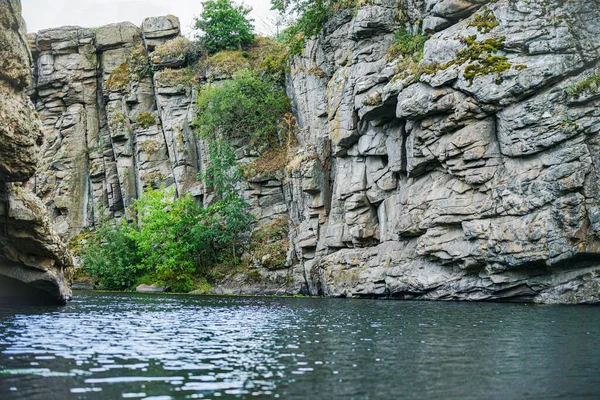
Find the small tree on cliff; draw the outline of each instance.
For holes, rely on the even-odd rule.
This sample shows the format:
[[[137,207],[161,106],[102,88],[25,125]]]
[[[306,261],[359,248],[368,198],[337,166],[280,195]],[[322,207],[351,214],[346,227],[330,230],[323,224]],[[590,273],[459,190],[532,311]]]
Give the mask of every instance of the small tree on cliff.
[[[242,5],[236,5],[230,0],[208,0],[203,3],[203,10],[199,18],[195,19],[195,27],[203,32],[199,37],[205,42],[207,47],[210,52],[217,52],[223,50],[238,50],[252,43],[254,40],[252,19],[248,18],[251,9]]]

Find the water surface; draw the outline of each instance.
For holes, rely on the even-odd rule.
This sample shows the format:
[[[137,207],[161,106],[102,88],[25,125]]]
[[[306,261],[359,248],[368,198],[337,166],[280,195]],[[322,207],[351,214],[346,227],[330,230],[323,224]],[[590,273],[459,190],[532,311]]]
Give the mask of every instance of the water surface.
[[[506,304],[382,301],[363,300],[162,296],[102,293],[79,293],[69,305],[61,308],[0,308],[0,399],[192,399],[196,398],[369,399],[600,399],[600,308]]]

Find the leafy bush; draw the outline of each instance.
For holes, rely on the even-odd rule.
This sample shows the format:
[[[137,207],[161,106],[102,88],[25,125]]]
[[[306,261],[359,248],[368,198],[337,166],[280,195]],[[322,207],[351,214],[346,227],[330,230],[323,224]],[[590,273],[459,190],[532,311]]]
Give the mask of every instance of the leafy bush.
[[[222,141],[214,141],[209,146],[209,163],[205,178],[206,184],[213,187],[218,194],[218,200],[205,208],[189,194],[176,199],[174,189],[167,190],[147,189],[134,204],[138,225],[102,223],[95,234],[90,234],[89,239],[77,245],[78,252],[82,257],[84,270],[106,289],[128,289],[139,283],[164,283],[177,292],[186,292],[199,287],[205,287],[215,265],[237,265],[246,246],[253,218],[248,211],[248,206],[239,195],[236,188],[241,177],[232,146]]]
[[[303,50],[307,41],[321,32],[327,20],[336,12],[343,8],[356,6],[360,3],[356,0],[271,0],[272,8],[282,13],[288,13],[298,15],[297,22],[285,31],[283,38],[288,45],[291,55],[299,55]]]
[[[137,243],[130,237],[130,233],[135,229],[127,223],[118,224],[114,221],[103,221],[94,234],[88,235],[80,245],[77,253],[81,256],[84,272],[96,280],[102,288],[112,290],[119,290],[131,288],[142,273],[139,267],[141,260],[138,251]]]
[[[261,78],[249,71],[240,71],[235,75],[233,80],[225,82],[220,86],[206,86],[199,94],[197,102],[198,117],[197,115],[196,125],[201,136],[208,139],[216,139],[221,137],[227,139],[249,137],[251,145],[256,148],[274,146],[277,142],[277,122],[290,108],[289,100],[284,91],[277,83],[267,78]]]
[[[203,10],[199,17],[195,22],[195,27],[204,33],[200,38],[205,42],[207,49],[211,52],[216,52],[222,50],[240,50],[254,41],[252,19],[247,18],[251,10],[243,5],[237,6],[230,0],[208,0],[203,3]]]
[[[174,190],[160,190],[148,189],[134,204],[138,219],[138,227],[125,223],[119,225],[112,221],[104,223],[80,245],[79,253],[82,257],[83,269],[105,289],[120,290],[129,289],[140,283],[164,283],[176,292],[187,292],[199,285],[204,285],[212,267],[224,259],[237,261],[244,246],[245,234],[250,228],[252,218],[247,211],[247,204],[233,192],[228,192],[218,201],[206,208],[196,202],[190,194],[180,198],[175,198]]]
[[[417,64],[423,57],[424,44],[428,40],[428,36],[424,35],[413,35],[404,29],[396,32],[394,42],[388,50],[388,59],[392,60],[401,57],[399,56],[408,57],[412,57]]]

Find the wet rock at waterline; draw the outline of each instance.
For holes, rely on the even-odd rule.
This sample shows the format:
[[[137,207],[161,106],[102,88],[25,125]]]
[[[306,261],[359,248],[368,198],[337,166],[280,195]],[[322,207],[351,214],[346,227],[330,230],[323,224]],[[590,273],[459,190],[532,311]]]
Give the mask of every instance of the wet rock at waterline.
[[[169,291],[169,288],[165,286],[162,286],[154,284],[153,285],[149,285],[141,284],[143,285],[139,285],[136,289],[136,292],[141,293],[164,293]]]

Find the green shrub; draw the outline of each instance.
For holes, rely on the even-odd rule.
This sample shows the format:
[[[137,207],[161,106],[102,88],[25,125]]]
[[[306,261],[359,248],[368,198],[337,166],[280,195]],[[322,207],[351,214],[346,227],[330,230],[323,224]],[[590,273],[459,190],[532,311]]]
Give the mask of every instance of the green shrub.
[[[272,8],[282,13],[288,13],[299,16],[294,25],[288,28],[281,37],[289,47],[290,54],[295,55],[299,55],[303,50],[307,41],[321,32],[327,20],[336,12],[343,8],[359,6],[361,2],[354,0],[271,0]]]
[[[252,218],[247,211],[247,204],[233,192],[228,192],[218,201],[205,209],[189,195],[175,199],[174,190],[160,190],[148,189],[134,205],[138,220],[138,226],[123,223],[105,222],[79,246],[84,271],[106,289],[118,290],[129,289],[140,283],[159,283],[168,285],[174,292],[188,292],[196,287],[206,285],[212,267],[224,260],[238,260],[244,248],[245,234],[250,228]]]
[[[197,113],[196,126],[201,137],[216,139],[221,137],[227,139],[248,137],[252,146],[256,148],[264,148],[276,145],[278,141],[277,128],[278,119],[290,110],[289,100],[284,91],[277,83],[267,78],[261,78],[249,71],[240,71],[235,75],[233,80],[224,82],[221,86],[206,86],[200,91],[197,102]]]
[[[393,60],[399,58],[400,56],[405,57],[412,57],[417,64],[423,57],[424,44],[428,40],[428,36],[424,35],[413,35],[404,29],[400,30],[401,31],[396,32],[394,42],[388,50],[388,59]]]
[[[240,50],[244,47],[252,43],[254,39],[252,19],[247,18],[251,10],[243,5],[237,6],[230,0],[208,0],[203,3],[203,10],[199,17],[195,21],[195,27],[203,32],[201,38],[210,52],[216,52],[222,50]]]
[[[81,257],[84,272],[95,280],[102,288],[110,290],[121,290],[131,288],[143,273],[139,266],[141,261],[136,241],[132,239],[130,235],[134,228],[130,225],[124,222],[120,224],[113,221],[103,221],[94,234],[87,235],[85,239],[79,246],[75,253]]]

